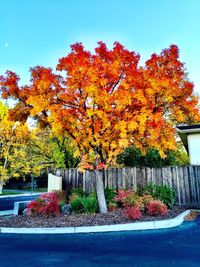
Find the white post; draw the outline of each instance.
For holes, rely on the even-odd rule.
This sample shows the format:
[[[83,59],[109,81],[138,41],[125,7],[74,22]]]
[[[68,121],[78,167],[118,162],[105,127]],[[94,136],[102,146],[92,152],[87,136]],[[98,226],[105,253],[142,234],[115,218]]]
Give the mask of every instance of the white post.
[[[54,175],[50,173],[48,175],[48,192],[51,192],[57,190],[62,190],[62,177]]]

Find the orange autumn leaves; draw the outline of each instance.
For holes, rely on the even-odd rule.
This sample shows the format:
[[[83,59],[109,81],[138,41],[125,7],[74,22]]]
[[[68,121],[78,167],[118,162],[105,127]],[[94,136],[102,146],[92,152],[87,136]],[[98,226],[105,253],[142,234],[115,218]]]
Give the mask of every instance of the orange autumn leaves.
[[[133,144],[144,152],[150,147],[158,149],[163,157],[168,149],[175,149],[175,124],[180,123],[192,123],[200,120],[197,104],[198,100],[193,95],[193,84],[187,79],[183,63],[179,59],[179,52],[177,46],[173,45],[162,51],[160,55],[153,54],[143,67],[139,66],[140,55],[128,50],[118,43],[114,44],[113,49],[109,50],[103,42],[99,42],[94,54],[85,50],[82,44],[78,43],[71,46],[71,52],[59,60],[57,69],[61,74],[54,73],[51,69],[38,66],[31,69],[31,80],[29,85],[21,87],[17,86],[18,78],[15,73],[9,72],[0,78],[2,96],[6,98],[11,97],[18,100],[16,107],[9,113],[13,119],[24,120],[30,116],[34,117],[42,126],[51,125],[54,134],[68,136],[76,149],[75,155],[81,157],[81,169],[101,169],[107,166],[114,165],[116,158],[124,149]]]

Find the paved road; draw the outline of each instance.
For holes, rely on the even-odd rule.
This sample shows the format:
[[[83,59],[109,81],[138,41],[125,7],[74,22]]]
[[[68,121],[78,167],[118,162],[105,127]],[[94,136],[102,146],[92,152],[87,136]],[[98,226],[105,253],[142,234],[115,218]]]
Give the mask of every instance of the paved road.
[[[28,194],[24,195],[15,196],[9,195],[11,196],[0,197],[0,211],[11,210],[15,209],[14,208],[14,202],[21,201],[33,200],[37,198],[38,198],[39,195],[41,195],[41,193],[36,193],[38,194],[33,193],[35,194],[30,195],[32,194],[26,195]]]
[[[162,230],[146,231],[133,231],[110,233],[76,234],[72,234],[42,235],[38,234],[32,235],[24,234],[0,234],[0,266],[5,267],[92,267],[160,267],[168,267],[172,266],[179,267],[200,267],[200,253],[199,249],[200,239],[200,228],[198,222],[189,222],[175,228]]]

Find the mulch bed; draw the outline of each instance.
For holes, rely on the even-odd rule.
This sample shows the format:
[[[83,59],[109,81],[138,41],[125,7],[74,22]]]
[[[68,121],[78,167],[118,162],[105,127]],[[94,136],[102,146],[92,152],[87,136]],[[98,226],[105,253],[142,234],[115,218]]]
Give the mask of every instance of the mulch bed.
[[[169,219],[173,218],[177,216],[187,209],[186,208],[174,206],[172,210],[169,210],[168,214],[164,216],[151,216],[145,215],[139,220],[131,220],[125,217],[122,210],[120,209],[114,212],[109,212],[105,214],[94,214],[92,215],[82,214],[60,215],[55,217],[33,216],[12,216],[8,218],[4,217],[0,217],[0,227],[15,227],[13,228],[22,227],[28,227],[26,228],[35,227],[69,227],[86,226],[105,225],[118,224],[134,222],[143,221],[151,221]]]

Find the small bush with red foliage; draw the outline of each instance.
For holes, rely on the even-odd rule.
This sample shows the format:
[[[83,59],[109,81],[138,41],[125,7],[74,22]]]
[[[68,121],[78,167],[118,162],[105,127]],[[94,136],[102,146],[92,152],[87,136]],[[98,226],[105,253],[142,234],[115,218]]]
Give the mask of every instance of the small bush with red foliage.
[[[53,216],[58,215],[60,212],[59,204],[59,200],[55,193],[43,193],[39,198],[35,200],[30,202],[27,208],[29,209],[31,215],[38,215]]]
[[[135,220],[140,219],[142,216],[140,209],[136,207],[135,207],[128,206],[124,208],[124,214],[127,218]]]
[[[54,192],[59,201],[63,201],[66,202],[67,200],[67,193],[63,190],[55,190]]]
[[[124,201],[124,202],[123,206],[126,207],[128,206],[140,209],[140,210],[144,210],[143,198],[140,196],[138,196],[135,192],[131,192],[133,193],[129,195]]]
[[[163,216],[167,214],[168,210],[167,206],[159,200],[154,200],[150,202],[149,203],[147,206],[147,213],[152,216],[156,216],[159,215]]]
[[[32,215],[36,215],[40,214],[40,210],[41,208],[44,204],[44,200],[43,200],[39,198],[35,200],[30,202],[27,207],[29,211],[29,214]]]
[[[146,208],[150,202],[154,200],[152,196],[153,195],[145,194],[142,196],[141,197],[143,204],[144,208],[146,209]]]
[[[109,212],[113,212],[117,210],[118,208],[118,207],[117,203],[110,202],[108,205],[108,210]]]
[[[119,189],[115,198],[113,199],[118,202],[119,206],[126,206],[126,202],[128,197],[133,196],[131,195],[135,194],[135,192],[131,190],[129,190]]]

